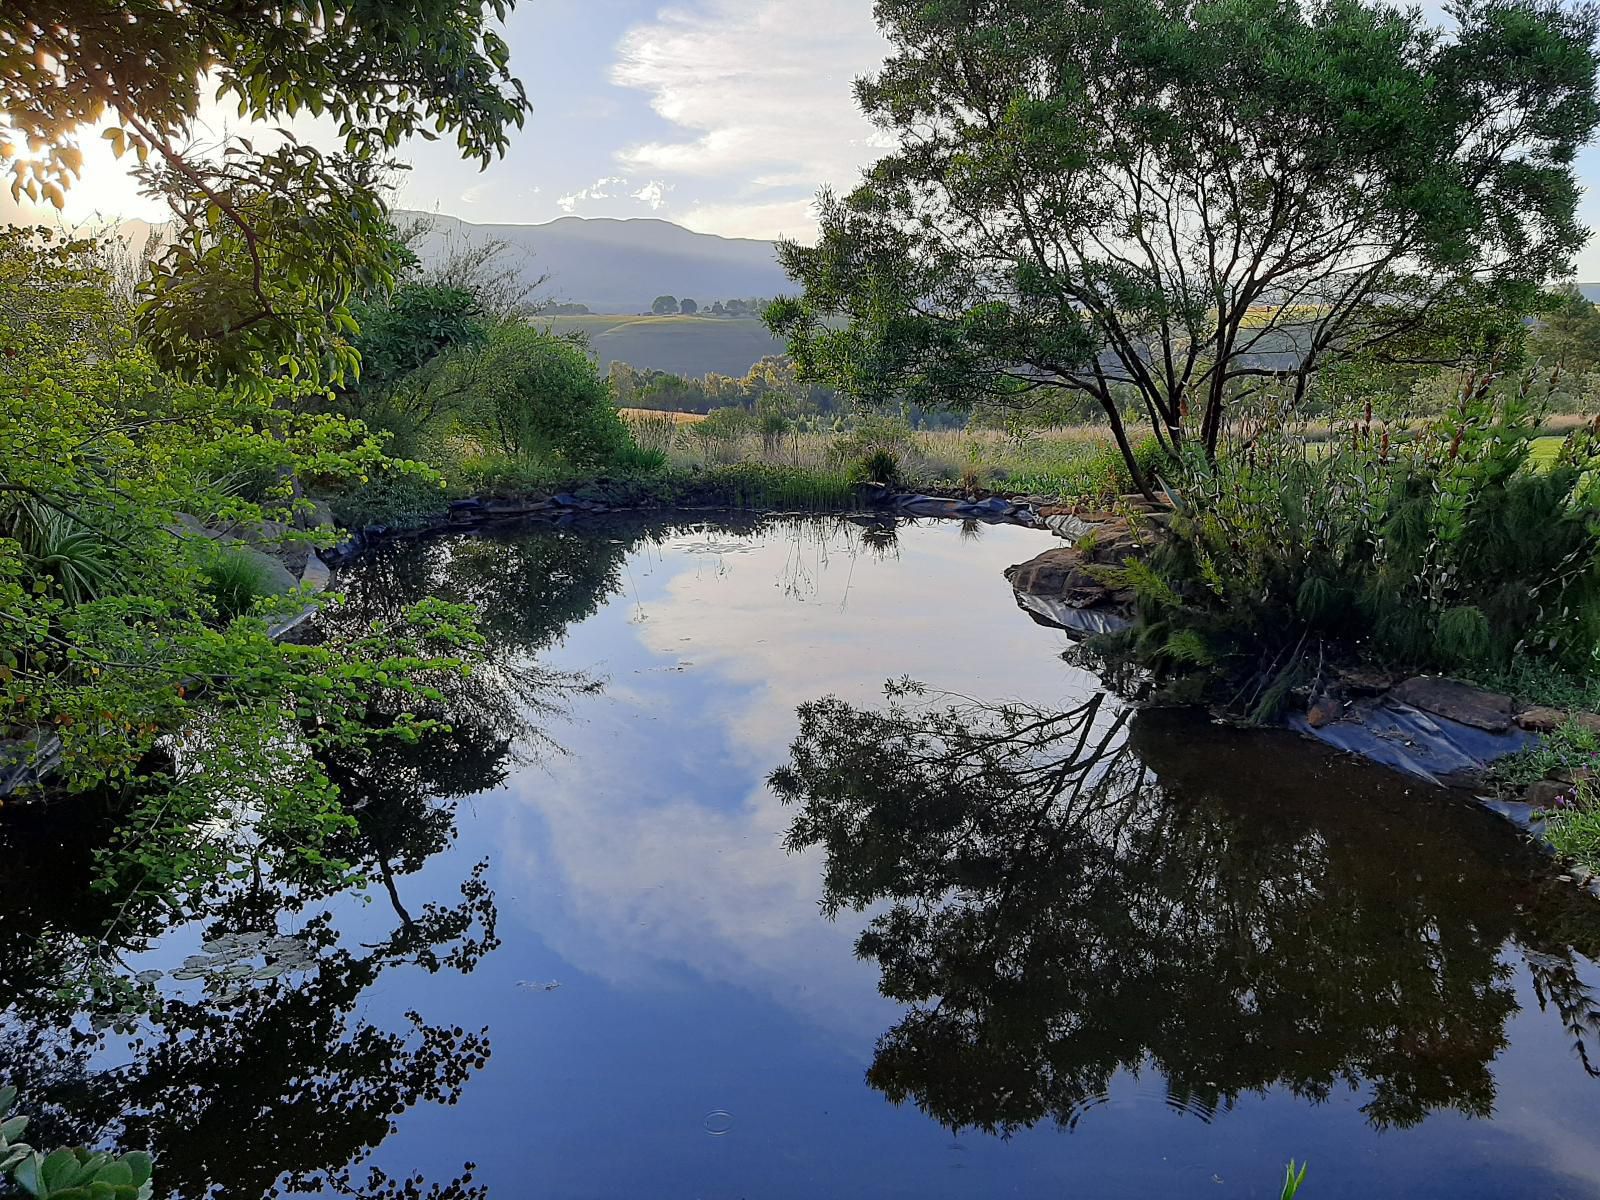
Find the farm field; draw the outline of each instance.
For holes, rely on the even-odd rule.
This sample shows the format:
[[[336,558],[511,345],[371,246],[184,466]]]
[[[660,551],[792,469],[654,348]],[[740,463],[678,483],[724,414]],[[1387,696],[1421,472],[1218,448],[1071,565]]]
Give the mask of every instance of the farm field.
[[[537,318],[537,323],[559,334],[584,333],[604,372],[613,361],[622,361],[636,368],[658,370],[689,377],[701,377],[709,373],[742,377],[762,357],[784,353],[784,345],[757,319],[686,316],[612,315],[597,314],[578,316],[549,316]]]

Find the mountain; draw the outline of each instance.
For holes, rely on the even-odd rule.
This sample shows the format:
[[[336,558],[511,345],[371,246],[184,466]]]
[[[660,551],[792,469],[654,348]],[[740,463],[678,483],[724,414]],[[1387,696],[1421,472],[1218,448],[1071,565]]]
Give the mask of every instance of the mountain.
[[[438,214],[396,212],[397,219],[423,219],[432,226],[416,248],[424,260],[440,253],[451,239],[476,243],[493,237],[507,242],[514,256],[522,256],[529,280],[548,274],[539,296],[584,304],[597,313],[638,313],[648,311],[654,297],[665,294],[696,299],[708,307],[715,300],[765,298],[795,289],[776,261],[774,242],[727,238],[695,232],[662,220],[564,217],[542,224],[477,224]]]
[[[1577,286],[1581,293],[1585,298],[1593,303],[1600,303],[1600,283],[1578,283]]]

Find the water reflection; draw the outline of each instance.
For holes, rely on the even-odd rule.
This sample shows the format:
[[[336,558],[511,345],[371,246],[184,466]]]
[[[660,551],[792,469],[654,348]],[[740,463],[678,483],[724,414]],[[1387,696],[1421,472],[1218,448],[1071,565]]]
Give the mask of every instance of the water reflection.
[[[468,1171],[447,1183],[387,1174],[368,1161],[405,1112],[421,1103],[452,1104],[490,1055],[489,1032],[407,1011],[395,1022],[371,1016],[371,996],[380,976],[403,970],[468,974],[500,944],[486,861],[478,861],[452,891],[435,879],[411,898],[405,882],[456,841],[458,801],[497,788],[511,772],[560,749],[552,729],[574,697],[599,690],[599,680],[543,665],[535,655],[619,587],[628,540],[556,537],[439,542],[380,553],[351,577],[351,602],[324,615],[323,629],[364,625],[432,593],[475,601],[486,615],[487,663],[428,697],[378,691],[364,716],[374,729],[393,725],[402,711],[432,720],[413,741],[387,737],[315,751],[349,821],[323,849],[380,888],[392,919],[384,921],[343,899],[335,876],[258,869],[196,890],[181,906],[192,917],[182,932],[153,926],[137,913],[170,913],[180,906],[97,889],[126,796],[90,797],[30,814],[0,830],[0,924],[17,932],[0,952],[0,1049],[7,1081],[19,1086],[40,1144],[114,1142],[156,1153],[159,1185],[176,1195],[338,1194],[455,1200],[482,1194]],[[81,1012],[62,986],[89,968],[101,974],[98,1010]],[[285,860],[277,831],[269,822],[249,834],[260,843],[259,863]],[[162,934],[192,951],[177,966],[172,953],[145,953]]]
[[[1064,712],[912,695],[899,688],[886,708],[862,709],[832,698],[804,705],[789,763],[772,775],[772,787],[796,809],[787,845],[824,848],[823,907],[830,914],[872,911],[856,950],[881,970],[880,991],[909,1008],[878,1042],[867,1080],[896,1103],[909,1099],[943,1124],[1007,1134],[1047,1120],[1069,1126],[1106,1095],[1117,1072],[1161,1074],[1171,1106],[1210,1119],[1246,1094],[1279,1087],[1314,1102],[1344,1087],[1369,1093],[1362,1110],[1373,1127],[1407,1127],[1442,1109],[1488,1117],[1496,1101],[1492,1065],[1517,1007],[1507,947],[1522,955],[1551,1011],[1568,1026],[1582,1068],[1596,1027],[1595,1003],[1579,980],[1571,936],[1594,927],[1594,904],[1568,888],[1542,886],[1506,837],[1429,796],[1396,806],[1387,780],[1360,766],[1252,750],[1173,713],[1112,714],[1101,696]]]

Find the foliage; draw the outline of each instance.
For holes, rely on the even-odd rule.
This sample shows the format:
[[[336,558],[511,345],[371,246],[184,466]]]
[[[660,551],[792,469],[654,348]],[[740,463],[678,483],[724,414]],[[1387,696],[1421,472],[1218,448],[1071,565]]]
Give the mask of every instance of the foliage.
[[[666,315],[679,312],[679,301],[674,297],[666,294],[657,297],[652,303],[651,311],[658,315]]]
[[[1543,360],[1558,365],[1566,372],[1578,376],[1600,368],[1600,313],[1575,285],[1568,284],[1549,295],[1530,340],[1529,350]]]
[[[1482,0],[1453,11],[1449,34],[1426,25],[1422,12],[1368,0],[1323,4],[1266,0],[1207,0],[1194,4],[1013,0],[982,6],[887,0],[875,10],[894,51],[881,71],[857,83],[858,102],[895,146],[845,198],[823,192],[819,243],[781,245],[780,259],[805,292],[766,313],[805,371],[862,401],[947,407],[1023,405],[1065,391],[1088,397],[1102,409],[1136,479],[1139,474],[1121,424],[1126,389],[1171,454],[1193,439],[1214,454],[1231,404],[1272,377],[1285,382],[1298,402],[1319,370],[1344,358],[1446,362],[1515,343],[1541,283],[1562,274],[1586,235],[1577,222],[1573,156],[1597,125],[1594,10],[1518,0]]]
[[[0,1180],[7,1175],[28,1195],[41,1200],[151,1200],[152,1157],[142,1151],[114,1155],[108,1152],[92,1152],[83,1148],[59,1149],[46,1155],[19,1141],[29,1120],[22,1115],[6,1118],[16,1099],[15,1087],[0,1087]]]
[[[1574,777],[1584,772],[1600,769],[1600,735],[1571,719],[1521,750],[1496,762],[1493,769],[1493,778],[1504,784],[1519,787],[1541,780],[1565,776]]]
[[[233,545],[213,544],[204,555],[200,569],[203,577],[202,590],[210,599],[218,615],[226,622],[249,612],[258,600],[272,594],[269,572],[261,556],[247,548]]]
[[[128,871],[152,904],[182,903],[190,888],[235,871],[255,853],[243,830],[272,831],[294,846],[279,859],[285,870],[340,875],[347,869],[321,849],[341,820],[330,785],[306,749],[378,737],[412,738],[427,722],[404,713],[375,727],[361,720],[375,687],[420,697],[470,662],[478,644],[470,612],[424,603],[358,635],[313,646],[274,643],[254,599],[261,583],[240,553],[188,532],[194,513],[220,514],[229,524],[292,531],[303,505],[290,485],[295,476],[328,487],[361,485],[374,472],[439,482],[420,466],[388,460],[358,422],[301,411],[299,390],[286,379],[245,391],[187,383],[163,373],[136,339],[89,247],[12,230],[0,235],[0,345],[11,367],[0,380],[0,661],[0,732],[42,749],[59,738],[60,762],[50,784],[75,791],[138,778],[142,762],[163,739],[182,748],[184,769],[125,819],[117,834],[125,855],[105,879]],[[57,540],[53,557],[43,558],[34,527],[41,511],[70,532],[71,549]],[[123,910],[129,920],[140,910],[130,897]]]
[[[481,400],[484,421],[496,439],[501,450],[512,457],[544,461],[568,470],[584,471],[602,467],[628,444],[627,431],[613,403],[607,383],[599,374],[593,359],[576,343],[513,321],[496,326],[482,349],[466,357],[455,369],[470,373],[472,390]]]
[[[464,155],[486,164],[504,150],[527,105],[520,85],[508,71],[508,50],[476,0],[381,3],[365,0],[250,8],[143,3],[109,10],[98,0],[78,0],[65,6],[10,5],[0,19],[0,137],[14,192],[60,205],[83,165],[78,139],[99,123],[116,154],[135,153],[144,190],[167,201],[179,220],[175,236],[144,282],[138,323],[161,365],[204,373],[211,382],[274,372],[337,380],[356,366],[350,300],[391,284],[398,264],[379,191],[384,155],[409,137],[453,133]],[[327,155],[278,131],[276,147],[259,149],[245,138],[230,139],[210,158],[193,149],[204,81],[238,106],[240,117],[279,126],[303,110],[330,119],[344,143],[343,153]],[[503,21],[510,0],[494,0],[487,9]]]
[[[1534,424],[1526,399],[1487,397],[1469,380],[1454,413],[1407,443],[1395,443],[1359,421],[1315,452],[1290,431],[1269,421],[1247,442],[1225,448],[1215,465],[1193,454],[1176,486],[1179,505],[1154,553],[1119,574],[1140,598],[1135,653],[1154,665],[1202,657],[1238,687],[1233,699],[1246,715],[1269,716],[1293,682],[1311,682],[1318,662],[1366,656],[1402,667],[1506,669],[1524,655],[1578,672],[1593,672],[1600,635],[1600,439],[1587,429],[1570,435],[1559,460],[1546,471],[1529,467]]]
[[[1280,1200],[1295,1200],[1305,1180],[1308,1164],[1301,1163],[1297,1172],[1295,1162],[1291,1159],[1285,1170],[1285,1177]]]

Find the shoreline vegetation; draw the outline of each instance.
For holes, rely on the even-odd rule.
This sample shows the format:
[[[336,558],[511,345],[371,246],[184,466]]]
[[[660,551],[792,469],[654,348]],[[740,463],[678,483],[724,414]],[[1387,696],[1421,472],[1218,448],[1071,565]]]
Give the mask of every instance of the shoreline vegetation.
[[[461,517],[707,505],[829,512],[927,491],[908,511],[1016,518],[1009,495],[1056,535],[1044,597],[1087,617],[1104,674],[1253,725],[1297,714],[1323,736],[1393,700],[1501,736],[1520,718],[1542,739],[1500,766],[1560,851],[1600,868],[1596,728],[1600,665],[1600,312],[1565,281],[1586,242],[1575,163],[1600,127],[1600,8],[1540,0],[1474,0],[1437,28],[1420,7],[1245,0],[875,5],[889,59],[854,88],[882,154],[849,191],[820,193],[816,242],[778,245],[793,291],[767,306],[762,331],[690,316],[701,302],[660,295],[638,338],[684,325],[755,348],[746,375],[691,378],[601,360],[583,338],[584,315],[555,313],[494,241],[422,254],[427,228],[393,218],[386,184],[408,139],[443,135],[481,167],[506,154],[530,107],[499,29],[510,0],[355,5],[141,5],[138,21],[107,21],[101,7],[10,5],[0,15],[0,162],[16,197],[62,209],[85,164],[80,138],[101,138],[174,222],[139,253],[97,239],[5,226],[0,233],[0,732],[15,757],[58,749],[52,784],[107,816],[83,848],[88,897],[107,910],[32,947],[39,1004],[88,1040],[132,1030],[167,1001],[120,956],[244,893],[328,896],[393,875],[362,848],[361,765],[439,743],[462,690],[492,692],[500,725],[520,721],[528,656],[496,663],[483,629],[504,614],[398,589],[369,621],[341,621],[337,600],[312,588],[319,551]],[[0,1123],[0,1169],[33,1195],[150,1196],[148,1159],[13,1147],[15,1117]],[[421,928],[463,939],[464,970],[496,944],[476,873],[455,915],[430,905],[357,964],[434,955]],[[203,77],[275,139],[199,138]],[[336,131],[337,152],[297,141],[286,128],[305,109]],[[278,976],[235,960],[230,1005]],[[274,637],[275,623],[311,606],[326,615],[301,638]],[[394,1097],[375,1104],[351,1164],[373,1148]],[[233,930],[207,952],[252,958],[276,939],[240,944]],[[456,1027],[445,1040],[483,1064],[477,1036]]]

